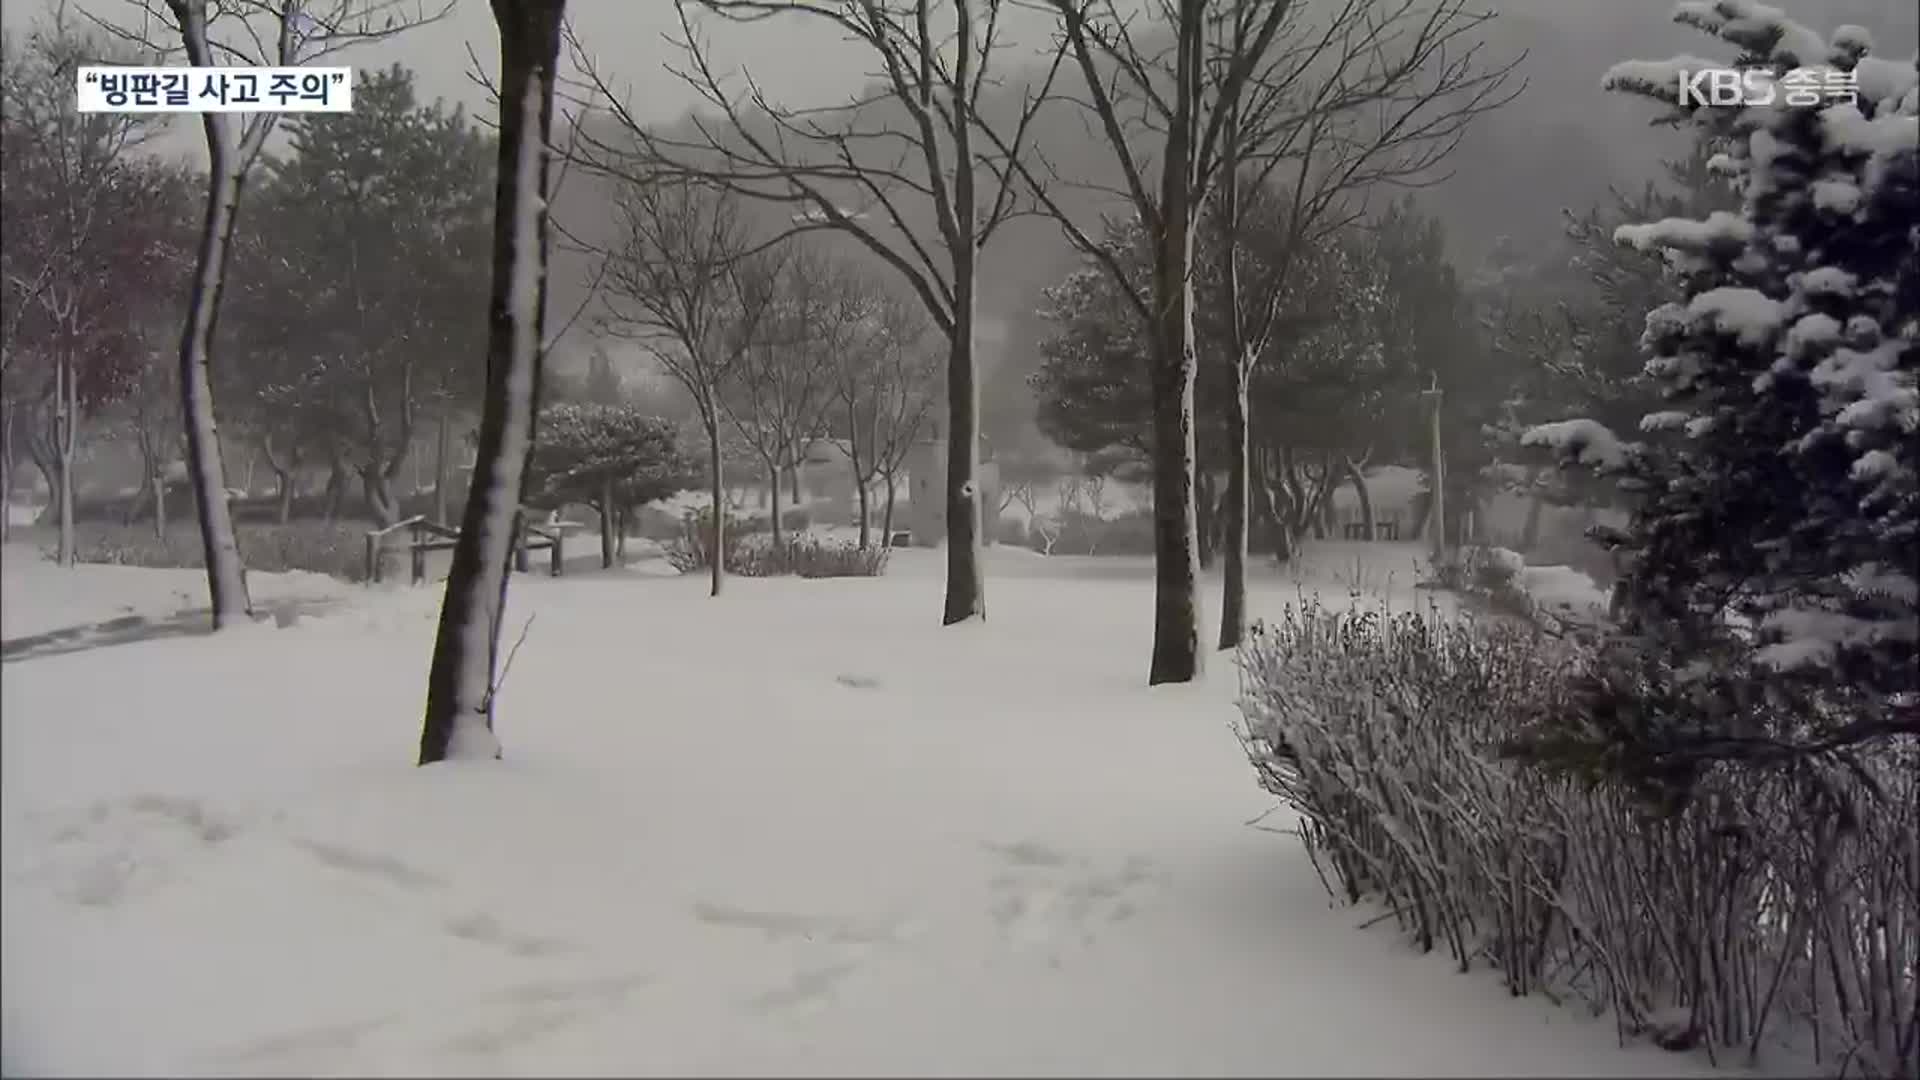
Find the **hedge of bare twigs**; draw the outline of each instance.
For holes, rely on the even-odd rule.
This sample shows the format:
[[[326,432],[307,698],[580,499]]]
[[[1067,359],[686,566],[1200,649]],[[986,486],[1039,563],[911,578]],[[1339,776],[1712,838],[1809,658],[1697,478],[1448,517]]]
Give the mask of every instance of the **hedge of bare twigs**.
[[[724,566],[728,573],[746,577],[796,576],[806,578],[849,577],[874,577],[884,573],[889,554],[886,547],[876,544],[863,548],[849,541],[827,540],[805,533],[789,535],[776,542],[767,534],[736,530],[731,520],[724,535]],[[705,570],[712,566],[714,539],[710,515],[686,515],[680,536],[665,546],[665,554],[670,564],[683,573]]]
[[[1423,948],[1444,947],[1463,966],[1491,964],[1515,994],[1538,992],[1612,1010],[1623,1036],[1646,1036],[1673,1050],[1702,1046],[1717,1057],[1787,1054],[1845,1076],[1920,1077],[1920,1008],[1915,968],[1920,949],[1920,747],[1911,741],[1882,744],[1854,764],[1819,763],[1768,772],[1725,766],[1703,778],[1692,801],[1662,817],[1612,787],[1559,778],[1502,757],[1498,747],[1530,717],[1561,700],[1576,645],[1515,626],[1382,611],[1332,611],[1310,602],[1257,631],[1244,653],[1240,737],[1263,785],[1301,815],[1299,834],[1330,893],[1382,903]]]

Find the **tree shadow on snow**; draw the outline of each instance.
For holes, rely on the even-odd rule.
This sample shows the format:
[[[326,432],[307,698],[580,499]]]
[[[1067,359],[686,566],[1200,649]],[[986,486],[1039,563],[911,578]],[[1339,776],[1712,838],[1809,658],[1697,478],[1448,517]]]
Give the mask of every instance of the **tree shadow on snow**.
[[[184,609],[167,616],[131,615],[0,641],[0,662],[8,663],[105,647],[178,637],[206,636],[212,634],[210,608]],[[288,599],[255,603],[255,622],[273,620],[278,627],[292,626],[302,616],[317,614],[337,605],[337,601]]]

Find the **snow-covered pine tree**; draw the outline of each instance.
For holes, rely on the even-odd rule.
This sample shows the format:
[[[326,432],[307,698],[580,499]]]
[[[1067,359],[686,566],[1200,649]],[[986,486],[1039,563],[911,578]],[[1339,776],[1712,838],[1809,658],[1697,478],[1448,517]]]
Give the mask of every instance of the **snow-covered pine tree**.
[[[1865,31],[1843,26],[1828,39],[1750,0],[1711,0],[1678,4],[1675,18],[1740,48],[1734,66],[1770,71],[1779,80],[1797,68],[1819,72],[1819,86],[1857,85],[1856,101],[1823,94],[1813,104],[1778,81],[1771,105],[1680,107],[1680,73],[1725,64],[1691,57],[1619,64],[1606,76],[1606,87],[1660,100],[1720,144],[1714,163],[1742,194],[1739,210],[1622,226],[1616,241],[1666,253],[1682,296],[1649,312],[1643,344],[1664,406],[1641,422],[1646,441],[1629,443],[1586,417],[1534,428],[1526,438],[1615,476],[1635,506],[1630,527],[1601,538],[1629,553],[1622,634],[1596,672],[1579,715],[1532,749],[1586,765],[1606,761],[1643,779],[1683,780],[1707,760],[1786,760],[1920,729],[1914,553],[1920,548],[1920,412],[1915,383],[1920,369],[1920,171],[1916,168],[1917,62],[1871,58]]]

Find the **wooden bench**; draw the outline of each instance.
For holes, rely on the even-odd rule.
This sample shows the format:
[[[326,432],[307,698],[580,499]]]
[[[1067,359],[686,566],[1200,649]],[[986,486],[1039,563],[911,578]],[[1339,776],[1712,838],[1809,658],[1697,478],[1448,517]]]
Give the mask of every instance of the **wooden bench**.
[[[1399,524],[1397,520],[1376,521],[1372,539],[1384,541],[1397,541],[1399,537]],[[1345,540],[1360,540],[1369,539],[1366,535],[1366,525],[1362,522],[1350,522],[1345,524],[1343,532]]]
[[[427,556],[429,552],[454,549],[459,539],[459,530],[431,521],[423,515],[417,515],[387,527],[368,531],[366,535],[366,583],[370,586],[383,580],[381,551],[389,536],[405,530],[407,534],[405,546],[409,556],[411,585],[425,583],[427,575]],[[550,576],[562,576],[565,556],[565,539],[568,532],[579,527],[579,523],[564,521],[533,524],[523,512],[519,531],[515,538],[513,553],[514,568],[521,572],[530,572],[531,551],[546,550],[550,552]]]

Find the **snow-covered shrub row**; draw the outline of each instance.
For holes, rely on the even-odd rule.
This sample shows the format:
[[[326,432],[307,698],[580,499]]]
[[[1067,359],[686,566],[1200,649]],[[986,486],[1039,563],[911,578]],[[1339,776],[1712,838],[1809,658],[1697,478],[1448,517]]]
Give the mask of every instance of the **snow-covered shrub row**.
[[[785,536],[777,543],[767,534],[738,529],[730,517],[725,530],[725,571],[743,577],[797,576],[807,578],[846,577],[874,577],[883,573],[889,556],[885,546],[877,543],[863,549],[851,541],[826,540],[804,533]],[[714,543],[710,515],[689,513],[684,519],[681,535],[664,546],[669,563],[684,574],[710,569]]]
[[[1615,782],[1540,769],[1508,753],[1540,720],[1570,706],[1572,676],[1610,659],[1512,620],[1496,624],[1376,610],[1332,611],[1310,603],[1258,628],[1243,655],[1241,717],[1235,729],[1263,785],[1301,816],[1299,834],[1330,892],[1346,900],[1382,903],[1423,948],[1444,947],[1462,967],[1490,964],[1516,994],[1540,991],[1612,1010],[1623,1035],[1643,1035],[1675,1050],[1700,1045],[1723,1058],[1763,1051],[1857,1076],[1916,1075],[1915,961],[1920,925],[1912,916],[1920,893],[1920,749],[1901,743],[1862,761],[1858,772],[1816,760],[1789,771],[1720,764],[1696,780],[1690,800],[1657,810]]]
[[[236,531],[244,563],[250,570],[265,573],[304,571],[326,574],[353,583],[366,578],[365,523],[299,520],[284,524],[242,524]],[[115,522],[80,522],[76,535],[76,558],[78,562],[153,568],[201,568],[205,562],[201,536],[189,518],[168,529],[165,538],[156,536],[152,523],[123,524]]]

